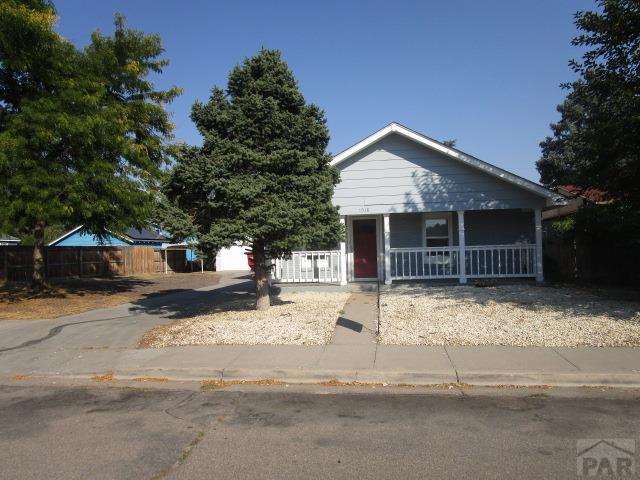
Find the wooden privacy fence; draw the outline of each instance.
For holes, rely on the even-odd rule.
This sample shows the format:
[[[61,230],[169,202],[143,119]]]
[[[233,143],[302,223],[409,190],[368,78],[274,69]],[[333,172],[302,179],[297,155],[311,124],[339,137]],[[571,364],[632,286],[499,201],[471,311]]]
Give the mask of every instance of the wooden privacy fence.
[[[187,271],[186,250],[162,250],[151,247],[129,246],[125,247],[45,247],[45,274],[47,278],[76,277],[92,277],[114,275],[130,275],[167,272],[182,272]],[[33,248],[25,246],[0,246],[0,280],[17,281],[29,281],[33,272]]]

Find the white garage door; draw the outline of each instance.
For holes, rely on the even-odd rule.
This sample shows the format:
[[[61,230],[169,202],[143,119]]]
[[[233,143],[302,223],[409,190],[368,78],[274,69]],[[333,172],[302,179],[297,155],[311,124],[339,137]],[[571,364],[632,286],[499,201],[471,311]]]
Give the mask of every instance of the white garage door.
[[[245,252],[248,247],[241,245],[235,245],[229,248],[221,249],[216,256],[216,270],[219,271],[242,270],[250,270]]]

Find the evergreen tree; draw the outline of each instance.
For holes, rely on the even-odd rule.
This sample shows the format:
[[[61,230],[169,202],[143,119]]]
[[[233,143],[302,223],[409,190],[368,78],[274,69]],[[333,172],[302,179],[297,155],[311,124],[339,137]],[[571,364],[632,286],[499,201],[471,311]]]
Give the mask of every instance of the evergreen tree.
[[[152,72],[160,73],[167,62],[157,57],[163,52],[159,37],[147,35],[127,28],[122,17],[116,16],[114,36],[108,37],[94,32],[90,45],[84,50],[79,50],[54,32],[55,10],[51,4],[43,0],[4,0],[0,7],[0,229],[33,234],[34,241],[34,285],[41,286],[45,279],[43,258],[45,227],[53,225],[82,225],[101,236],[108,230],[123,231],[132,226],[143,226],[152,208],[153,193],[165,155],[165,139],[169,138],[172,128],[164,105],[178,94],[178,90],[158,91],[146,77]]]
[[[265,309],[270,305],[268,285],[269,259],[289,254],[293,249],[336,243],[342,234],[337,210],[331,202],[334,187],[339,178],[337,170],[330,166],[330,157],[326,152],[329,137],[324,114],[316,105],[307,104],[292,73],[278,51],[264,50],[231,71],[226,91],[215,87],[207,103],[194,103],[192,117],[204,139],[202,148],[184,146],[177,156],[177,163],[166,192],[191,217],[198,228],[201,249],[209,253],[238,242],[251,244],[255,262],[256,308]]]

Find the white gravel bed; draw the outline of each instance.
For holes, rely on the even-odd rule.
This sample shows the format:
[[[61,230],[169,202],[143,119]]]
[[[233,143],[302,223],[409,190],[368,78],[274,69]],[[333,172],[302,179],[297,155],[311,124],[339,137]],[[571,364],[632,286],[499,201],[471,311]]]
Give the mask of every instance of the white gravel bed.
[[[529,285],[501,285],[490,287],[460,286],[437,286],[419,287],[382,293],[380,301],[381,308],[380,343],[406,345],[489,345],[571,347],[584,346],[640,346],[640,301],[618,300],[573,287],[549,287]]]
[[[314,345],[326,344],[330,339],[338,318],[349,296],[347,292],[289,292],[272,299],[272,306],[266,311],[255,311],[253,298],[225,305],[215,313],[193,317],[157,327],[145,334],[140,343],[143,347],[161,347],[186,345],[239,344],[252,345],[265,344]]]

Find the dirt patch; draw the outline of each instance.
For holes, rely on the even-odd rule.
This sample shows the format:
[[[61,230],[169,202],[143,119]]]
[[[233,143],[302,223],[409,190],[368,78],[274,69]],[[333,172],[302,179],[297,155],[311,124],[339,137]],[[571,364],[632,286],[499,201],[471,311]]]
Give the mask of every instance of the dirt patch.
[[[409,288],[382,294],[380,301],[381,309],[380,342],[386,344],[415,345],[484,345],[570,347],[585,346],[640,346],[640,303],[637,298],[609,291],[563,286],[513,285],[499,285],[480,288],[469,286],[432,286],[421,288]]]
[[[340,312],[343,308],[349,296],[347,292],[288,292],[272,298],[272,305],[267,311],[256,311],[254,298],[249,298],[216,306],[216,312],[197,316],[157,327],[146,333],[139,343],[140,347],[161,347],[187,345],[211,345],[216,344],[239,345],[277,344],[284,345],[325,345],[330,339]]]
[[[258,386],[277,386],[288,385],[287,382],[269,379],[263,380],[226,380],[228,381],[220,380],[207,380],[201,382],[201,390],[204,391],[216,390],[231,386],[245,385]]]
[[[105,308],[139,300],[218,284],[220,276],[212,272],[195,273],[153,274],[129,277],[68,279],[53,281],[48,289],[37,292],[31,290],[27,285],[11,283],[0,286],[0,320],[17,320],[50,319],[62,316],[80,313],[98,308]]]
[[[164,377],[136,377],[138,378],[133,378],[132,381],[144,383],[146,382],[159,383],[166,383],[170,380],[169,379]]]

